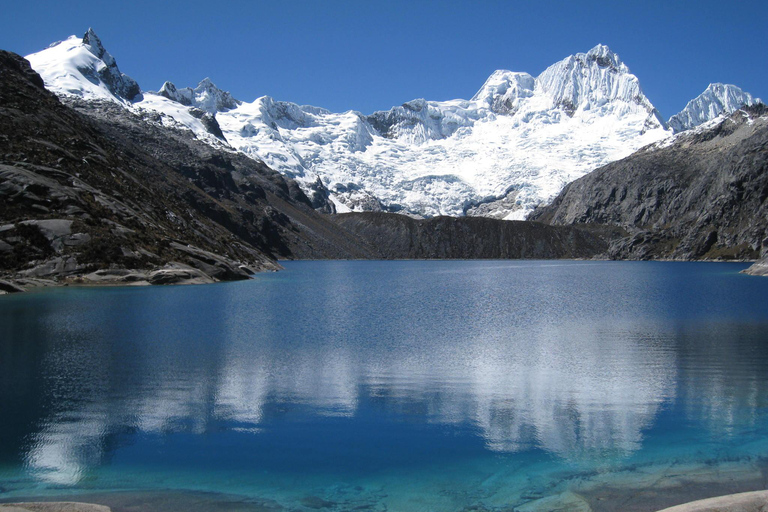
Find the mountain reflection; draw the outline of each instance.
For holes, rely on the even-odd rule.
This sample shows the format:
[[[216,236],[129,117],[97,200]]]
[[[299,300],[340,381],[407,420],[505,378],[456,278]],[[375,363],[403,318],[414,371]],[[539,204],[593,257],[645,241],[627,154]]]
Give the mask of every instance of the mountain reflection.
[[[462,294],[445,294],[422,315],[403,282],[395,280],[384,295],[362,287],[341,271],[332,278],[335,288],[292,288],[228,286],[127,292],[81,292],[79,299],[46,306],[46,317],[35,321],[36,329],[4,327],[16,350],[4,345],[0,369],[5,373],[4,386],[33,370],[38,384],[18,401],[38,405],[34,433],[14,440],[29,470],[42,479],[60,484],[77,484],[90,467],[101,465],[121,446],[143,435],[204,434],[229,430],[259,436],[265,426],[279,425],[298,406],[306,417],[329,417],[351,422],[371,411],[386,411],[390,419],[468,429],[482,440],[487,450],[507,454],[538,448],[569,460],[609,455],[626,456],[639,449],[663,406],[673,407],[679,400],[691,421],[703,421],[718,433],[748,425],[768,396],[761,359],[727,348],[737,342],[758,343],[764,334],[759,327],[683,330],[648,316],[638,321],[624,314],[589,317],[595,312],[569,310],[557,296],[549,307],[563,309],[560,317],[494,300],[493,276],[461,283]],[[24,350],[35,350],[36,367],[21,363],[31,358]],[[12,421],[1,427],[11,433]]]

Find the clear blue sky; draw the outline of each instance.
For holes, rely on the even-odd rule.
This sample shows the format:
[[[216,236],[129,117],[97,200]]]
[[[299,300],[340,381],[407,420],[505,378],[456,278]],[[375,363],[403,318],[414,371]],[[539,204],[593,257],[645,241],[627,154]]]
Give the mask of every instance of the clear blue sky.
[[[42,49],[49,44],[93,27],[124,73],[134,76],[144,90],[157,90],[166,79],[180,87],[193,85],[206,76],[241,100],[249,101],[266,94],[278,99],[324,107],[333,111],[358,110],[368,114],[419,97],[435,100],[471,97],[495,68],[539,74],[549,65],[573,53],[584,52],[599,42],[609,45],[639,78],[646,94],[666,118],[678,111],[711,82],[733,83],[768,101],[768,1],[568,1],[369,1],[210,1],[154,1],[0,0],[0,48],[26,55]]]

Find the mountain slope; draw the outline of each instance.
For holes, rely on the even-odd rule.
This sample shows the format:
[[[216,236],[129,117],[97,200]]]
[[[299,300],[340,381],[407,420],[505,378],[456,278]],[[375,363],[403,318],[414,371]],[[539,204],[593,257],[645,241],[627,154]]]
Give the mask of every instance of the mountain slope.
[[[609,249],[609,256],[621,259],[754,259],[761,253],[768,226],[768,111],[762,103],[718,118],[706,124],[644,149],[624,159],[607,165],[568,185],[550,205],[535,211],[531,218],[555,225],[593,224],[618,226],[627,230],[631,236],[614,242]]]
[[[641,91],[638,80],[608,47],[599,45],[586,53],[575,54],[553,65],[538,76],[501,70],[494,73],[471,100],[431,101],[417,99],[390,110],[366,116],[358,112],[333,113],[318,107],[302,106],[262,96],[251,103],[240,102],[205,79],[194,90],[165,83],[158,95],[146,92],[126,103],[126,97],[115,94],[115,101],[131,109],[159,112],[158,123],[185,126],[209,143],[226,142],[233,147],[298,180],[316,207],[332,212],[329,198],[338,211],[387,210],[422,216],[447,215],[479,215],[503,218],[521,218],[538,204],[551,198],[568,182],[605,163],[626,156],[637,148],[670,135],[654,107]],[[82,46],[71,55],[81,54],[89,43],[73,38],[29,57],[43,74],[48,86],[60,95],[77,94],[88,100],[89,86],[78,89],[66,83],[77,73],[63,72],[78,65],[63,66],[61,46]],[[93,92],[93,98],[104,98],[102,89]]]
[[[262,164],[235,152],[217,149],[195,139],[187,130],[175,130],[154,125],[112,101],[67,100],[81,112],[68,107],[43,88],[43,80],[29,67],[29,63],[15,54],[0,51],[0,269],[23,279],[43,278],[69,280],[86,276],[92,280],[168,282],[178,280],[201,282],[247,278],[250,271],[278,269],[275,257],[369,257],[364,244],[315,212],[298,186]]]

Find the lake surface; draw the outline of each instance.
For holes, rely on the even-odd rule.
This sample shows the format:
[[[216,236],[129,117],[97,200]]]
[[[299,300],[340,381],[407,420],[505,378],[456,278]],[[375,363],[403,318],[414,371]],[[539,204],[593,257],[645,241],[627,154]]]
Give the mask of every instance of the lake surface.
[[[62,288],[0,298],[0,501],[65,498],[103,502],[119,510],[406,511],[652,510],[691,499],[768,487],[768,279],[738,274],[747,264],[630,262],[429,261],[425,262],[287,262],[285,272],[259,275],[252,281],[201,286],[129,288]]]

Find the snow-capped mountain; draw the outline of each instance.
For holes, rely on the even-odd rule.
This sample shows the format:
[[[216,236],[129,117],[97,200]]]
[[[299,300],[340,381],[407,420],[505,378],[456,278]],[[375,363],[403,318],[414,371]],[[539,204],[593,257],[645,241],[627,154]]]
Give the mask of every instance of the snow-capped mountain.
[[[106,51],[97,35],[89,28],[83,37],[71,36],[67,39],[50,45],[47,49],[26,57],[34,69],[43,77],[46,87],[58,94],[66,94],[91,99],[104,99],[128,102],[141,99],[141,89],[135,80],[120,71],[114,58]]]
[[[74,96],[85,100],[108,101],[115,102],[138,113],[146,114],[149,121],[168,126],[180,127],[191,130],[197,137],[213,144],[220,144],[221,135],[214,117],[203,110],[197,109],[152,92],[143,92],[135,80],[120,71],[113,56],[105,50],[99,38],[90,28],[82,38],[73,35],[65,40],[54,43],[43,51],[26,56],[33,69],[43,77],[46,88],[61,96]]]
[[[46,82],[48,88],[61,95],[73,94],[88,99],[110,99],[138,112],[153,113],[149,121],[186,128],[213,145],[226,141],[232,148],[264,161],[267,165],[297,180],[310,197],[327,196],[339,211],[387,210],[421,216],[450,215],[480,215],[521,220],[536,206],[553,198],[567,183],[608,162],[623,158],[641,147],[672,135],[670,130],[640,88],[639,81],[607,46],[600,45],[554,64],[538,76],[504,70],[495,71],[471,99],[443,101],[414,100],[388,110],[367,115],[354,111],[335,113],[318,107],[298,105],[263,96],[250,103],[237,100],[205,78],[196,88],[178,88],[167,81],[157,94],[111,86],[117,66],[90,29],[83,39],[73,37],[27,57]],[[103,79],[100,69],[114,69]]]
[[[671,117],[668,122],[669,127],[676,133],[694,128],[716,118],[722,114],[730,114],[744,106],[749,106],[763,102],[758,98],[754,98],[747,92],[734,85],[718,83],[714,83],[709,85],[705,91],[689,102],[681,112]]]
[[[501,70],[493,73],[471,100],[431,101],[420,99],[368,116],[352,111],[340,114],[263,97],[216,116],[228,141],[235,147],[292,176],[308,186],[320,179],[339,209],[365,210],[385,209],[426,216],[470,214],[522,219],[533,207],[552,197],[567,183],[605,163],[627,156],[638,148],[668,135],[665,125],[640,88],[637,79],[606,46],[599,45],[586,54],[576,54],[552,66],[537,78],[527,74]]]

